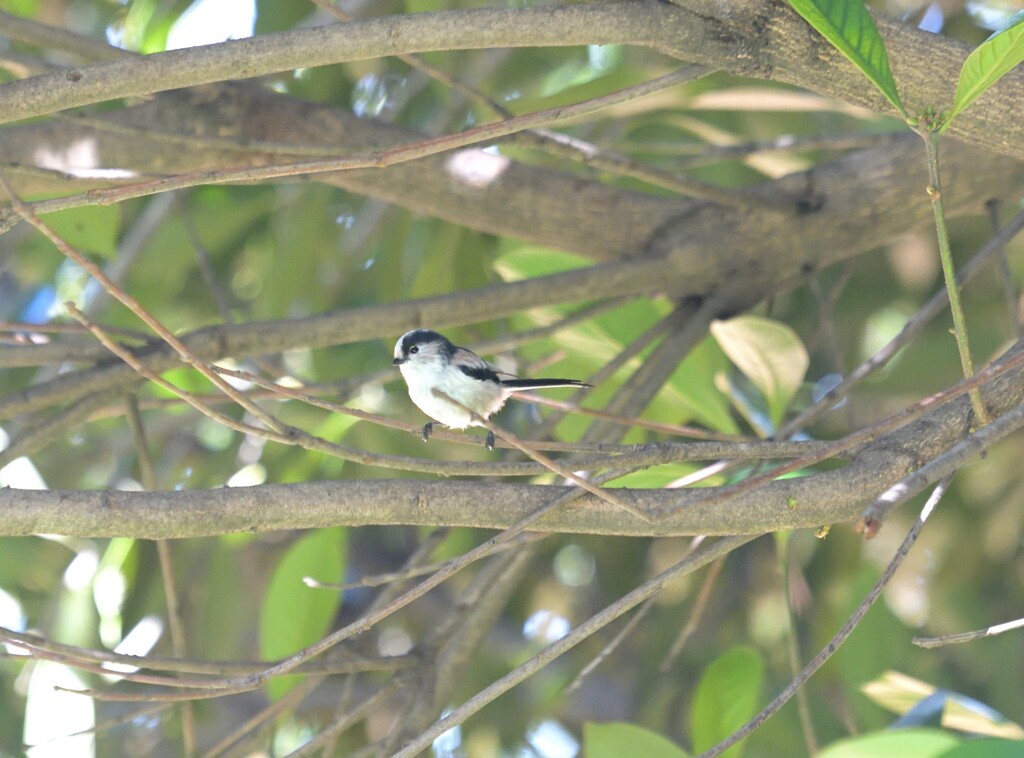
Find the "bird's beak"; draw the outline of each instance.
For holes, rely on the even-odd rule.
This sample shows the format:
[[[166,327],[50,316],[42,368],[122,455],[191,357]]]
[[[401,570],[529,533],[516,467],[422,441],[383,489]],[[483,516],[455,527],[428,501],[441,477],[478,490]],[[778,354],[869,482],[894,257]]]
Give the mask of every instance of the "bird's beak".
[[[402,365],[405,361],[404,359],[400,358],[395,358],[392,363],[393,366],[398,366]]]

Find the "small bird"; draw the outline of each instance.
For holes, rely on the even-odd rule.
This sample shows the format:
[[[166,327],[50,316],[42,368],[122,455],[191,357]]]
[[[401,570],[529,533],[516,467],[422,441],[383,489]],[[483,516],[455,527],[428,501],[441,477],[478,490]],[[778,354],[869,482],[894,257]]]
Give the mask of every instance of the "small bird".
[[[466,409],[485,419],[500,410],[510,395],[524,390],[558,387],[576,387],[587,388],[593,386],[580,381],[564,379],[520,379],[499,369],[468,349],[457,346],[440,334],[431,330],[417,329],[405,333],[395,345],[393,365],[399,368],[407,384],[410,398],[425,414],[443,425],[460,430],[472,425],[481,426]],[[433,421],[423,426],[422,437],[425,442],[431,434]],[[486,445],[489,450],[494,448],[494,434],[488,430]],[[434,393],[435,389],[461,404],[463,408]]]

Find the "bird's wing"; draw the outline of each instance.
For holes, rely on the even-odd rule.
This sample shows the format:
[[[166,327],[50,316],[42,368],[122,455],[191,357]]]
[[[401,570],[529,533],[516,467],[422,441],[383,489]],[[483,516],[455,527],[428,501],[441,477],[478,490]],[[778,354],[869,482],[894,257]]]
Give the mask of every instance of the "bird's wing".
[[[471,351],[460,347],[455,350],[452,359],[462,372],[468,376],[483,381],[489,381],[500,382],[503,377],[507,375],[496,367]]]

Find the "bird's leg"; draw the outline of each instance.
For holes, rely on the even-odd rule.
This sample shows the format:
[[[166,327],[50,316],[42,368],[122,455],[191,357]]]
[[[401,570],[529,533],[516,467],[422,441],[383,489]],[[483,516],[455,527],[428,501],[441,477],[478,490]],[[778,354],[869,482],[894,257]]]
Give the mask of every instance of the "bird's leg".
[[[492,431],[488,431],[486,438],[485,445],[488,450],[493,450],[495,446],[495,437]]]
[[[421,434],[422,441],[426,443],[429,439],[433,430],[433,422],[429,422],[424,425]]]

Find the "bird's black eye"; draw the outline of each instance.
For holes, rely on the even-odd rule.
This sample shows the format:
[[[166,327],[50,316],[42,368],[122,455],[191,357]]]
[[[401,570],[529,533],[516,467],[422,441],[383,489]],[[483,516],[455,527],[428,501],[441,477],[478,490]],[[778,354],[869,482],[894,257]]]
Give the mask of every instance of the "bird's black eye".
[[[418,346],[414,346],[410,348],[408,352],[411,354],[415,354],[419,352],[419,348]]]

